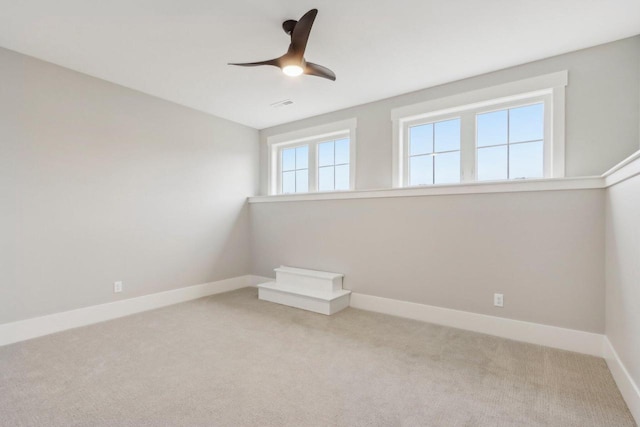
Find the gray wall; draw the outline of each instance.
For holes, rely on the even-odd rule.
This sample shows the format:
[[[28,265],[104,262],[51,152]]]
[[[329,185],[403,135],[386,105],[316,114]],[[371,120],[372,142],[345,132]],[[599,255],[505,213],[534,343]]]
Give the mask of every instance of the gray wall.
[[[272,269],[280,264],[345,273],[345,287],[360,293],[582,330],[604,333],[604,190],[560,191],[317,201],[250,203],[254,274],[273,276]],[[505,308],[493,307],[493,292],[502,292],[505,296]]]
[[[606,334],[636,384],[640,384],[640,175],[608,188],[606,199]]]
[[[391,109],[455,94],[561,70],[569,70],[569,83],[566,94],[566,176],[599,175],[638,149],[638,134],[639,98],[634,95],[640,92],[639,66],[640,60],[640,36],[631,38],[534,62],[511,68],[343,110],[261,130],[261,194],[267,194],[266,140],[268,136],[353,117],[358,119],[357,140],[357,166],[356,189],[390,188],[392,184],[392,133],[390,115]]]
[[[368,294],[596,332],[604,332],[604,190],[591,190],[253,204],[247,208],[243,198],[258,191],[258,135],[257,131],[0,48],[0,236],[0,323],[246,274],[272,275],[272,267],[285,264],[347,273],[347,288]],[[570,176],[599,174],[638,148],[639,118],[640,84],[640,37],[625,40],[261,131],[261,162],[264,167],[266,136],[351,117],[358,117],[358,189],[390,187],[391,183],[391,108],[563,69],[570,71],[570,84],[567,90],[567,172]],[[613,233],[622,234],[629,221],[611,223],[611,212],[607,219],[609,249]],[[492,305],[493,292],[505,293],[505,307],[499,310]],[[125,293],[114,295],[111,289],[114,280],[124,280]],[[613,340],[625,341],[620,327],[612,332]],[[608,197],[607,209],[612,210],[616,189]],[[637,357],[637,342],[629,355]],[[610,249],[608,275],[612,274]]]
[[[605,295],[604,190],[580,190],[574,191],[491,194],[382,199],[260,203],[250,205],[254,273],[271,276],[273,268],[281,264],[346,273],[346,287],[355,292],[600,333],[605,331]],[[631,38],[332,113],[261,130],[261,193],[266,195],[266,140],[270,136],[353,117],[357,118],[357,189],[389,188],[392,184],[392,134],[390,115],[393,108],[565,69],[570,72],[566,96],[566,172],[568,176],[599,175],[638,149],[640,113],[640,36]],[[492,307],[493,292],[505,293],[505,308]]]
[[[248,214],[245,198],[258,190],[258,131],[9,51],[0,49],[0,272],[0,323],[247,274],[250,269]],[[113,295],[113,281],[124,280],[124,293]]]

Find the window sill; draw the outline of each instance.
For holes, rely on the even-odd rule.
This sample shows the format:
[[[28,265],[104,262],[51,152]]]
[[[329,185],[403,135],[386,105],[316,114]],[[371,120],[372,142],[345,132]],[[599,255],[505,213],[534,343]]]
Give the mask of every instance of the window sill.
[[[606,187],[605,178],[600,176],[590,177],[560,178],[505,181],[479,182],[459,184],[435,185],[416,187],[370,190],[362,190],[335,192],[325,192],[262,196],[248,197],[248,203],[260,203],[327,200],[380,198],[393,197],[409,197],[447,195],[476,194],[545,191],[589,189],[601,189]]]

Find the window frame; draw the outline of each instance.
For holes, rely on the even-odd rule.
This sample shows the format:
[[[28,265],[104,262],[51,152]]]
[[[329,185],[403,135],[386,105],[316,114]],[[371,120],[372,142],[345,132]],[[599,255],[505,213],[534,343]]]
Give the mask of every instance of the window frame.
[[[325,191],[321,193],[351,191],[355,190],[356,176],[356,118],[342,121],[272,136],[267,138],[268,154],[269,158],[268,167],[268,195],[290,195],[299,194],[318,193],[318,144],[325,142],[348,138],[349,142],[349,188],[345,190],[337,190]],[[308,151],[309,155],[308,164],[309,175],[308,177],[309,189],[308,193],[282,193],[282,150],[306,145],[309,147]]]
[[[279,148],[278,153],[278,180],[277,187],[279,190],[279,194],[304,194],[310,191],[303,192],[283,193],[283,174],[286,172],[294,172],[294,186],[297,190],[297,172],[300,170],[307,170],[308,175],[307,178],[308,183],[307,188],[310,188],[309,178],[310,172],[310,166],[309,159],[311,155],[310,150],[311,148],[308,143],[301,142],[297,144],[287,146],[283,146]],[[286,149],[294,149],[294,169],[292,170],[284,171],[282,165],[283,151]],[[297,156],[296,149],[302,147],[307,147],[308,156],[307,163],[307,167],[298,169],[297,166]]]
[[[333,143],[333,149],[334,153],[333,158],[333,164],[320,166],[319,160],[316,167],[317,191],[320,192],[348,191],[352,191],[351,182],[351,141],[348,135],[345,134],[343,137],[333,137],[333,138],[324,140],[315,144],[316,152],[316,159],[320,158],[320,144]],[[345,139],[349,140],[349,163],[336,163],[335,147],[335,143]],[[349,188],[345,189],[336,189],[336,167],[348,165],[350,174],[349,179]],[[333,168],[333,190],[320,190],[320,169],[331,167]]]
[[[495,104],[479,109],[472,110],[474,117],[474,148],[473,153],[474,157],[473,170],[471,172],[477,182],[490,182],[490,180],[478,180],[477,173],[477,153],[479,148],[484,148],[477,146],[477,119],[478,115],[498,111],[508,110],[543,103],[543,177],[523,179],[540,179],[556,177],[553,173],[552,156],[553,145],[552,142],[552,132],[553,122],[552,117],[553,99],[551,93],[546,93],[515,101],[508,101]],[[506,145],[509,153],[509,146],[513,144],[518,144],[524,142],[511,143],[507,138],[507,143],[502,145]],[[523,178],[508,178],[500,181],[509,181]],[[509,156],[506,163],[509,167]]]
[[[462,137],[462,118],[459,112],[452,112],[439,115],[430,116],[404,121],[402,124],[403,140],[403,152],[407,154],[402,159],[403,165],[402,169],[404,174],[403,178],[403,182],[406,183],[405,187],[422,187],[426,185],[454,185],[457,183],[451,184],[424,184],[410,185],[410,169],[409,165],[411,154],[410,156],[409,143],[409,129],[414,126],[418,126],[428,124],[436,124],[434,123],[460,118],[461,125],[460,148],[461,165],[460,172],[461,178],[459,183],[463,183],[462,174],[462,158],[463,154]]]
[[[544,102],[544,128],[543,179],[565,177],[564,153],[564,125],[565,87],[568,83],[568,71],[562,71],[545,75],[441,98],[392,110],[391,116],[393,125],[393,188],[425,187],[425,185],[409,186],[408,165],[409,158],[408,135],[409,127],[418,125],[438,122],[460,117],[461,123],[460,135],[461,183],[430,185],[459,185],[477,182],[492,182],[477,180],[477,115],[484,113]],[[512,178],[500,181],[512,181]]]

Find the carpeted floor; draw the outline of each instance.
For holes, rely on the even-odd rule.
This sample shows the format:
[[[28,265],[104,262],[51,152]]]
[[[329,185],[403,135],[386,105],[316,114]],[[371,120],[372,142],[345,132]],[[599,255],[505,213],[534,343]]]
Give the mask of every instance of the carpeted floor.
[[[329,317],[257,300],[257,289],[243,289],[0,348],[0,426],[473,426],[635,426],[603,359],[352,309]]]

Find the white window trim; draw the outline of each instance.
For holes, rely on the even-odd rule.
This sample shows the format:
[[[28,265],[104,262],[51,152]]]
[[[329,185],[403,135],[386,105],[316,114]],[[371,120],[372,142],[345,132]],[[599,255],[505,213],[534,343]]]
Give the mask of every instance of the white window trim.
[[[516,105],[518,101],[527,101],[534,98],[546,99],[545,105],[551,105],[551,108],[545,108],[545,123],[550,123],[545,128],[545,178],[559,178],[565,176],[565,88],[568,83],[568,70],[558,72],[481,89],[393,109],[391,113],[393,140],[392,158],[393,188],[404,188],[408,182],[406,175],[406,142],[404,137],[407,124],[414,124],[418,122],[437,121],[447,118],[460,117],[471,110],[485,108],[489,110],[500,104],[505,106]],[[461,151],[462,172],[461,184],[475,181],[475,167],[473,159],[465,158]],[[471,120],[462,120],[461,138],[463,144],[472,141],[475,145],[475,117]],[[471,148],[467,146],[466,150],[467,154]]]
[[[408,140],[402,136],[408,135],[409,129],[412,126],[427,124],[450,120],[458,118],[463,119],[461,112],[444,112],[446,113],[435,115],[430,114],[408,120],[400,120],[401,131],[402,133],[400,141],[402,145],[401,149],[402,153],[407,153],[407,155],[403,155],[401,159],[402,182],[404,187],[412,187],[409,184],[409,153]],[[469,179],[465,179],[465,168],[462,167],[465,163],[465,159],[464,155],[465,151],[462,145],[463,140],[462,133],[465,129],[461,129],[461,144],[459,152],[460,152],[462,166],[461,166],[461,182],[465,182]],[[461,120],[461,126],[462,124],[465,120]]]
[[[280,165],[281,159],[279,155],[280,149],[309,145],[309,193],[317,193],[317,175],[318,171],[317,158],[317,144],[342,136],[348,136],[350,153],[349,164],[349,190],[334,190],[338,191],[355,191],[356,163],[356,134],[357,120],[354,118],[345,120],[267,137],[268,157],[268,195],[280,195],[281,182]]]

